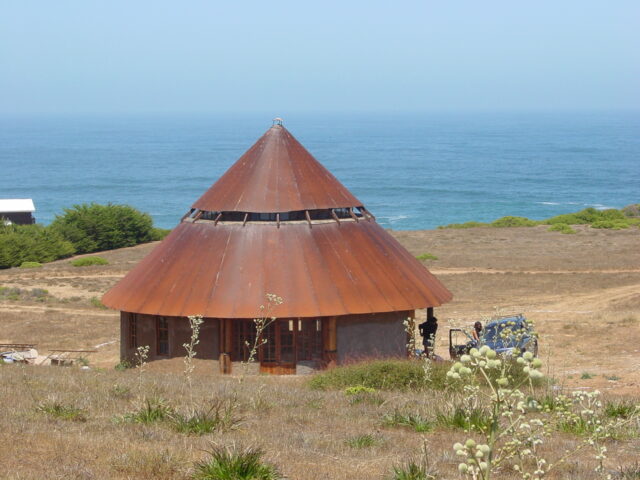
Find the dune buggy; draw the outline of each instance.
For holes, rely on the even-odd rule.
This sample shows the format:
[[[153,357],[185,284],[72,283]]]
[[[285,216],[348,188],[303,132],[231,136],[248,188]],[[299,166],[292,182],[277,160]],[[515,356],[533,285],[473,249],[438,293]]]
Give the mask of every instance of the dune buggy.
[[[499,354],[504,356],[521,355],[526,351],[532,352],[534,356],[538,356],[538,340],[530,325],[522,314],[502,317],[490,321],[484,326],[480,339],[476,341],[470,333],[463,329],[453,328],[449,330],[449,351],[451,359],[457,359],[462,355],[468,353],[471,349],[486,345]]]

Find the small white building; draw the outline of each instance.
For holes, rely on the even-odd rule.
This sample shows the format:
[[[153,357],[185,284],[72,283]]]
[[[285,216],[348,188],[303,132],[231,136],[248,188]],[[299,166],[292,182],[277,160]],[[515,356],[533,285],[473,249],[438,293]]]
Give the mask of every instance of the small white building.
[[[5,225],[18,224],[31,224],[35,223],[35,219],[33,215],[35,211],[35,207],[32,199],[0,199],[0,219]]]

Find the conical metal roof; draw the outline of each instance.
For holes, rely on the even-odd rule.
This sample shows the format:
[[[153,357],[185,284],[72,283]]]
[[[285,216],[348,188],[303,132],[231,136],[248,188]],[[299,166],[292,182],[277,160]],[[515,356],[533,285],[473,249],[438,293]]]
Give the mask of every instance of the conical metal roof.
[[[193,208],[209,211],[261,212],[268,213],[351,207],[362,206],[361,202],[354,196],[323,166],[297,141],[284,126],[276,124],[271,128],[211,187],[193,204]]]
[[[219,318],[252,318],[259,314],[258,307],[265,302],[265,295],[272,292],[285,300],[272,313],[279,317],[312,317],[413,310],[438,306],[452,299],[452,294],[392,236],[376,223],[375,219],[350,192],[302,147],[284,127],[274,126],[228,170],[193,206],[191,212],[158,246],[103,297],[103,304],[118,310],[156,315],[178,316],[197,315]]]

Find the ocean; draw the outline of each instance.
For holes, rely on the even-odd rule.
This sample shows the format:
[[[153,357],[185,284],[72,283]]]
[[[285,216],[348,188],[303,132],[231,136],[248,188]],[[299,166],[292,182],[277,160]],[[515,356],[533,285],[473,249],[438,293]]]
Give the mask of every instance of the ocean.
[[[508,214],[540,219],[585,208],[620,208],[640,201],[640,112],[582,113],[304,114],[285,116],[284,125],[322,163],[365,204],[383,226],[397,230],[430,229],[448,223],[471,221],[490,221]],[[272,125],[270,115],[182,115],[42,117],[0,117],[0,198],[34,198],[37,222],[48,224],[66,207],[87,202],[128,204],[151,214],[158,227],[173,228],[192,203]]]

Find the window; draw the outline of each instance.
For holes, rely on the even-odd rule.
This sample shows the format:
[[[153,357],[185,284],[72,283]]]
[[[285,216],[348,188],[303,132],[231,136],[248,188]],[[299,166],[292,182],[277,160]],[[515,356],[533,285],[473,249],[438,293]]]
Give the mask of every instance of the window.
[[[320,360],[322,357],[323,342],[322,341],[322,323],[320,319],[298,319],[297,359],[305,361]]]
[[[168,317],[157,317],[156,323],[157,339],[157,355],[161,355],[164,356],[169,355],[169,336]]]
[[[256,328],[253,320],[237,320],[234,322],[233,335],[233,360],[238,361],[248,361],[251,349],[255,346],[256,336]]]
[[[137,348],[137,314],[130,314],[129,321],[129,348],[133,348],[133,349]]]

